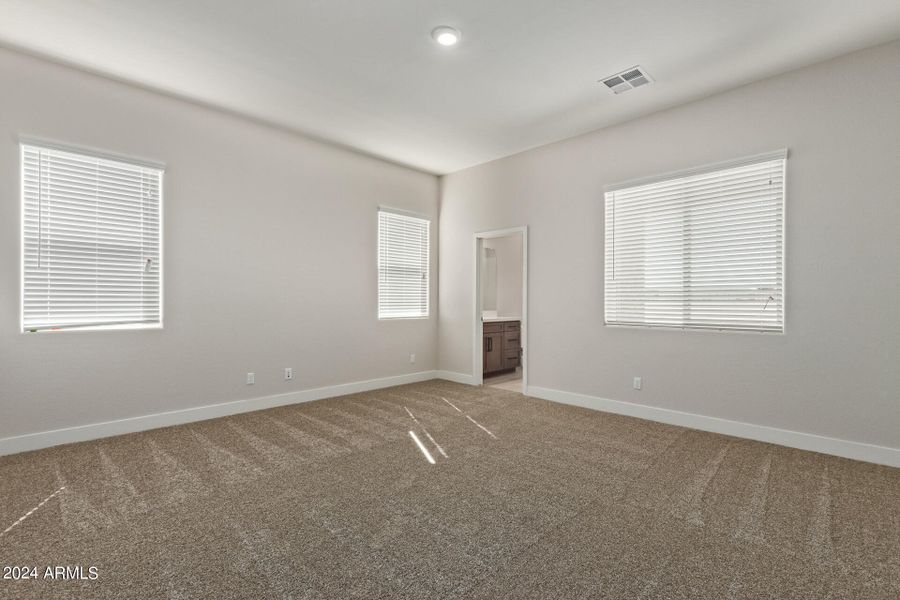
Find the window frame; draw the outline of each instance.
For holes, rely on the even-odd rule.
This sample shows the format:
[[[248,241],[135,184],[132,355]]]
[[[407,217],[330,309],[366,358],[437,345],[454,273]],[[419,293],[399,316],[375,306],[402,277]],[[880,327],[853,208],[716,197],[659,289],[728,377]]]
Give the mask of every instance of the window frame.
[[[604,186],[604,222],[608,213],[608,203],[611,192],[671,181],[679,179],[768,162],[783,161],[782,175],[780,227],[780,270],[781,314],[780,329],[766,329],[751,327],[731,327],[727,326],[675,324],[609,322],[607,314],[608,283],[607,274],[608,266],[607,253],[608,249],[607,224],[604,223],[604,272],[603,277],[604,287],[603,320],[604,327],[627,329],[647,329],[677,331],[774,335],[785,335],[787,331],[787,294],[786,290],[787,244],[787,212],[788,150],[785,148],[773,151],[731,160],[722,161],[630,180]],[[684,303],[682,310],[687,310]]]
[[[432,269],[431,264],[432,227],[433,223],[431,218],[423,214],[406,210],[383,206],[378,206],[376,212],[376,320],[385,322],[411,320],[427,320],[431,318],[431,305],[432,301],[431,288]],[[380,216],[382,212],[387,214],[424,221],[426,223],[427,239],[425,246],[425,280],[426,284],[425,291],[425,313],[420,315],[382,316],[381,309],[381,220]]]
[[[165,322],[165,287],[164,283],[165,269],[164,241],[165,237],[165,194],[166,164],[162,162],[121,153],[112,152],[87,146],[63,143],[38,137],[20,135],[17,140],[19,145],[19,162],[20,208],[19,220],[20,230],[20,253],[19,257],[20,275],[19,334],[112,332],[163,331]],[[159,315],[158,321],[150,322],[133,322],[33,328],[25,326],[26,260],[26,198],[25,157],[26,147],[74,154],[90,158],[124,163],[130,166],[156,170],[159,172],[159,180],[158,217],[159,221],[158,242],[158,271],[159,289],[158,293]]]

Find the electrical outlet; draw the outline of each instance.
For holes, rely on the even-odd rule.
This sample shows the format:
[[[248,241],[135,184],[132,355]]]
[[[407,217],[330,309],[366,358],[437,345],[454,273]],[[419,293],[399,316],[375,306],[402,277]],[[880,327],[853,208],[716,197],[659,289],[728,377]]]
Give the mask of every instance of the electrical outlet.
[[[254,385],[255,383],[255,373],[249,371],[246,375],[246,384],[249,385]]]
[[[641,390],[642,388],[642,378],[640,377],[634,377],[633,380],[633,389],[637,390]]]
[[[410,363],[415,363],[416,361],[416,355],[415,353],[411,353],[409,356],[409,359]]]
[[[285,368],[284,371],[284,381],[288,381],[293,379],[293,375],[292,368]]]

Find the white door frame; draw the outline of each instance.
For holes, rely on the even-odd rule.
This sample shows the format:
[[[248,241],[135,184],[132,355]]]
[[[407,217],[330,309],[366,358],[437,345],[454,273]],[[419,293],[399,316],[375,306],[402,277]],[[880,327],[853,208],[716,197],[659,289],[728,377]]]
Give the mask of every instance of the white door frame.
[[[522,307],[520,336],[522,351],[522,392],[527,394],[528,386],[528,225],[496,230],[478,232],[474,233],[474,316],[473,355],[473,384],[478,385],[483,385],[483,334],[481,284],[481,258],[484,240],[521,234],[523,247],[522,259]]]

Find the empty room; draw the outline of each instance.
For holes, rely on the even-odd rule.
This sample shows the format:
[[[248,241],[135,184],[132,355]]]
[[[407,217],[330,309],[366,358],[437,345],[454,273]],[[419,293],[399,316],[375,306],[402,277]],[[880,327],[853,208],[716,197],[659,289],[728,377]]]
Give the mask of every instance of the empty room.
[[[900,597],[900,4],[895,0],[375,0],[0,0],[0,599],[474,599],[895,600]]]

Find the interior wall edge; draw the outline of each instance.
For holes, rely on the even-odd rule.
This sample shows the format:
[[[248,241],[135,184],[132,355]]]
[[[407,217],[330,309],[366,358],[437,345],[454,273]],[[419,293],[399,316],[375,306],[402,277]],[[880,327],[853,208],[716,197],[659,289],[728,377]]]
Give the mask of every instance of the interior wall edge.
[[[163,97],[259,126],[275,132],[284,134],[386,164],[437,178],[442,174],[435,172],[348,144],[280,123],[251,113],[233,109],[161,87],[142,83],[130,78],[117,75],[49,53],[42,52],[2,40],[0,44],[0,50],[80,72],[87,75]]]

